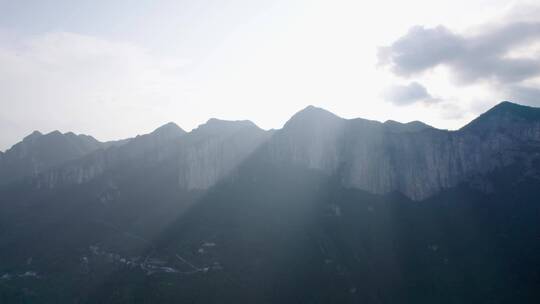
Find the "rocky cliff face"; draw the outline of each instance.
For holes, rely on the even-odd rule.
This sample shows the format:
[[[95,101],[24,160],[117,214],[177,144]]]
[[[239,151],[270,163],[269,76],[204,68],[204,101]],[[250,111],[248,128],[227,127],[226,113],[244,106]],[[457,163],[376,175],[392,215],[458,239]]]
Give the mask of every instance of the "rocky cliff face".
[[[97,178],[106,174],[122,179],[134,174],[149,174],[174,169],[176,173],[174,177],[179,188],[192,189],[207,189],[226,176],[235,168],[263,142],[267,139],[270,133],[260,129],[252,123],[247,121],[224,121],[212,119],[188,134],[173,123],[167,124],[146,135],[138,136],[123,145],[97,151],[86,156],[45,172],[32,180],[35,187],[40,188],[54,188],[58,186],[85,183]]]
[[[172,122],[162,126],[151,133],[139,136],[113,145],[109,145],[104,149],[97,150],[82,157],[71,161],[66,162],[61,165],[46,171],[40,174],[30,182],[37,188],[54,188],[59,186],[85,183],[103,175],[106,171],[120,175],[125,174],[131,174],[131,170],[143,167],[148,168],[175,156],[177,151],[177,146],[179,139],[187,133]]]
[[[517,162],[529,167],[540,152],[540,109],[503,102],[458,131],[439,130],[419,122],[403,124],[393,121],[383,123],[362,119],[343,119],[325,110],[310,106],[293,116],[282,129],[275,132],[261,130],[250,121],[225,121],[214,119],[187,133],[171,122],[148,134],[99,149],[100,144],[91,138],[65,134],[33,134],[0,157],[0,162],[6,168],[20,164],[26,165],[13,177],[34,176],[33,183],[37,188],[53,188],[59,185],[86,183],[106,173],[112,176],[127,176],[167,170],[175,173],[168,175],[180,188],[206,190],[222,179],[232,175],[251,154],[259,161],[280,166],[295,166],[317,170],[338,178],[344,186],[379,194],[399,192],[414,200],[423,200],[445,189],[474,180],[498,168],[511,165]],[[35,148],[46,139],[60,141],[47,150]],[[58,158],[55,149],[60,149],[62,157]],[[484,190],[491,186],[487,183],[481,183]],[[1,175],[9,176],[3,168]]]
[[[540,143],[540,109],[526,107],[506,102],[503,102],[477,119],[467,126],[457,131],[438,130],[423,124],[382,123],[360,119],[345,120],[321,109],[309,107],[295,115],[272,139],[267,146],[267,156],[277,162],[294,164],[324,171],[330,175],[338,175],[340,179],[347,186],[379,194],[398,191],[415,200],[422,200],[440,191],[502,166],[507,166],[518,160],[525,160],[538,154]]]
[[[263,143],[268,139],[271,133],[264,131],[249,121],[227,121],[212,119],[205,124],[200,126],[189,134],[184,141],[178,157],[179,165],[179,184],[188,189],[207,189],[223,178],[229,175],[250,155]]]

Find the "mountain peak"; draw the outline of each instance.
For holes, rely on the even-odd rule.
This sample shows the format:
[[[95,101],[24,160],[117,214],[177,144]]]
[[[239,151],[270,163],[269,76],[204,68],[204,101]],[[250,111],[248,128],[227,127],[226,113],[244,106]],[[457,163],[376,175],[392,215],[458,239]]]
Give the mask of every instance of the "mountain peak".
[[[165,136],[170,137],[179,136],[185,134],[186,132],[175,123],[173,122],[169,122],[154,130],[151,134],[157,135],[160,136]]]
[[[46,134],[47,135],[63,135],[59,130],[56,130],[52,131]]]
[[[307,106],[307,107],[293,115],[285,125],[285,127],[290,126],[294,124],[315,124],[326,123],[334,121],[339,121],[343,119],[334,114],[322,108],[316,107],[312,105]]]
[[[92,137],[85,135],[76,135],[71,132],[63,134],[59,131],[53,131],[44,135],[38,131],[35,131],[17,143],[5,152],[2,157],[4,163],[0,165],[4,167],[0,171],[0,185],[7,184],[20,178],[34,176],[51,168],[61,164],[81,157],[95,151],[101,147],[101,143]]]
[[[408,132],[416,132],[421,131],[427,129],[432,129],[433,127],[429,125],[417,120],[405,123],[403,123],[396,121],[392,120],[388,120],[383,123],[383,124],[388,131],[397,133]]]
[[[43,134],[40,132],[36,130],[34,131],[30,134],[23,138],[23,141],[33,140],[34,139],[42,136]]]
[[[255,126],[255,124],[249,120],[224,120],[215,118],[211,118],[204,124],[207,125],[223,126],[226,125],[238,125],[251,126]]]
[[[240,129],[246,128],[261,129],[252,122],[248,120],[223,120],[215,118],[211,118],[205,123],[198,126],[193,132],[205,134],[209,133],[214,134],[224,132],[229,132],[234,131]]]
[[[504,113],[510,113],[521,117],[525,119],[531,119],[535,120],[540,119],[540,108],[522,105],[508,101],[502,101],[484,114],[492,113],[490,114],[499,113],[497,114]]]
[[[474,130],[487,129],[500,126],[501,125],[516,122],[527,122],[540,121],[540,108],[522,105],[508,101],[502,101],[478,117],[462,128],[462,130]]]
[[[325,115],[338,117],[336,115],[325,109],[311,105],[308,105],[308,106],[296,113],[295,116],[298,115]]]
[[[312,111],[325,110],[319,107],[317,107],[313,105],[309,105],[302,110],[300,111]]]

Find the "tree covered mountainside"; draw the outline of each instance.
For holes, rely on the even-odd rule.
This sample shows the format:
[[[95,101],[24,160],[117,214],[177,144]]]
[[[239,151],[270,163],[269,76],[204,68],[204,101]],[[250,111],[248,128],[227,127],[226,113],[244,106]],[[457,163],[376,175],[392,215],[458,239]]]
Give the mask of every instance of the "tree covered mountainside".
[[[0,155],[0,303],[435,303],[538,303],[540,298],[540,110],[504,101],[457,131],[439,130],[419,122],[404,124],[393,121],[383,123],[361,119],[343,119],[322,109],[309,107],[294,115],[281,130],[264,131],[248,121],[225,121],[212,119],[189,133],[170,122],[152,133],[117,142],[102,143],[88,136],[56,133],[31,135]]]

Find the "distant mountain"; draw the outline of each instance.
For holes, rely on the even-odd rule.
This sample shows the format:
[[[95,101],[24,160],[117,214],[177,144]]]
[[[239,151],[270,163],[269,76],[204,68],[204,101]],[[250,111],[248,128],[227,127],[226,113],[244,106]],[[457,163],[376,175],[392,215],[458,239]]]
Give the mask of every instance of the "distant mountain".
[[[73,184],[79,184],[87,182],[106,174],[112,174],[128,176],[134,174],[133,170],[138,168],[146,171],[139,174],[148,174],[148,170],[160,170],[163,166],[167,166],[169,170],[175,170],[175,175],[170,177],[178,187],[193,189],[207,189],[221,179],[229,174],[236,167],[263,142],[268,138],[269,132],[263,131],[252,123],[247,121],[225,121],[212,119],[188,134],[174,123],[168,123],[149,134],[138,136],[119,146],[114,146],[108,149],[96,151],[76,160],[71,161],[38,175],[30,181],[36,188],[51,188]]]
[[[325,110],[311,106],[295,114],[280,130],[264,131],[249,121],[228,121],[211,119],[188,133],[171,122],[150,133],[118,142],[100,143],[90,137],[56,133],[42,135],[36,132],[0,156],[1,171],[0,176],[10,176],[0,189],[0,303],[429,303],[540,303],[540,235],[540,109],[503,102],[457,131],[440,130],[419,122],[403,123],[341,118]]]
[[[67,161],[79,158],[102,147],[102,144],[91,136],[83,135],[76,135],[70,132],[63,134],[58,131],[55,131],[44,135],[37,131],[34,132],[5,152],[0,159],[0,185],[15,181],[23,177],[31,176],[35,176],[44,171]]]

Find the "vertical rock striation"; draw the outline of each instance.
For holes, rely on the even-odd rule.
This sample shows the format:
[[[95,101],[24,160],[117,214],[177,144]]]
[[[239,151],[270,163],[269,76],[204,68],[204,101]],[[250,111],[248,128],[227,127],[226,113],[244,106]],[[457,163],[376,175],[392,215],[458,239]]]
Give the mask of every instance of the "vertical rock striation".
[[[476,175],[486,173],[499,167],[511,164],[517,159],[537,155],[540,144],[540,109],[527,107],[507,102],[503,102],[458,131],[439,130],[417,122],[406,124],[392,122],[382,123],[361,119],[346,120],[338,117],[324,110],[310,106],[297,114],[275,135],[267,146],[267,156],[279,163],[289,163],[314,169],[320,169],[330,175],[337,175],[346,186],[357,188],[379,194],[397,191],[414,200],[422,200],[442,190],[466,181]]]

